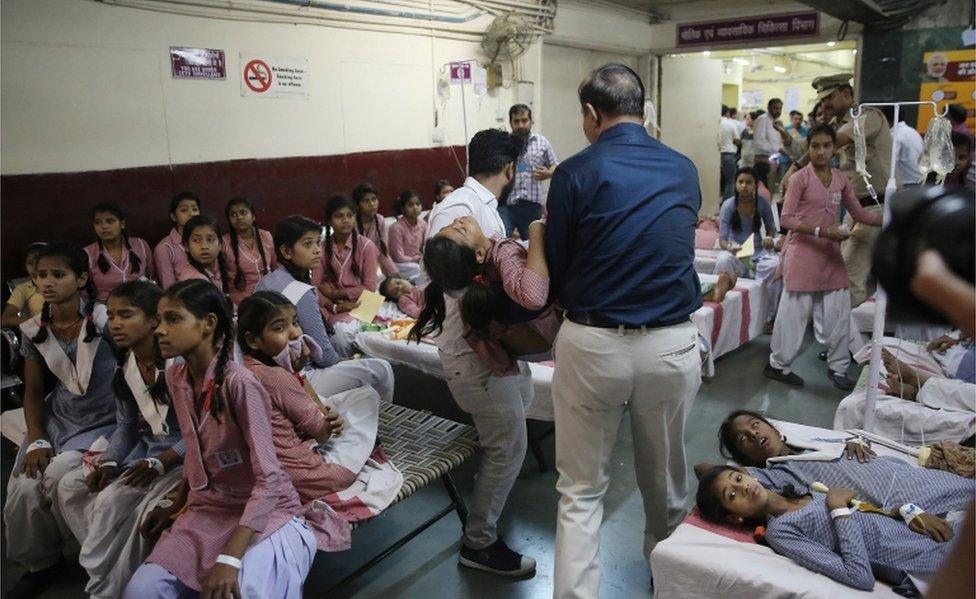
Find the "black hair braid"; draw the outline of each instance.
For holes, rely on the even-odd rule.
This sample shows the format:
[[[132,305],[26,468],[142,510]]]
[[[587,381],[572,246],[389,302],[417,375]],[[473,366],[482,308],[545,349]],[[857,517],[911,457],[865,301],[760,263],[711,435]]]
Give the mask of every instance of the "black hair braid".
[[[127,403],[136,403],[131,389],[127,383],[124,372],[130,350],[121,348],[116,351],[116,366],[112,381],[112,388],[117,400],[120,405],[124,405]]]
[[[102,241],[99,237],[97,241],[99,251],[98,256],[96,262],[99,269],[101,273],[106,273],[110,270],[110,265],[107,259],[104,254],[104,246]]]
[[[388,251],[386,243],[382,238],[382,234],[380,230],[380,223],[379,216],[377,213],[374,217],[374,227],[377,233],[377,237],[379,242],[379,247],[383,255],[388,256]]]
[[[52,310],[49,302],[45,301],[42,308],[40,322],[40,327],[38,331],[30,340],[35,344],[40,344],[45,342],[48,337],[48,325],[50,324],[52,317]]]
[[[359,236],[357,232],[353,230],[352,234],[351,251],[350,259],[352,271],[355,276],[361,280],[362,276],[356,257],[358,246]]]
[[[270,271],[269,266],[262,240],[260,235],[260,231],[256,224],[254,227],[254,236],[262,263],[262,268],[261,275],[267,275]]]
[[[239,240],[237,232],[235,228],[231,225],[229,232],[234,260],[237,271],[234,280],[234,287],[240,291],[244,291],[246,287],[244,274],[240,265],[239,250]]]
[[[129,259],[130,269],[129,268],[131,274],[137,274],[140,270],[142,265],[141,260],[130,244],[129,238],[124,227],[121,232],[121,233],[125,248],[127,250]]]
[[[325,242],[325,251],[326,273],[328,278],[334,282],[338,283],[339,278],[335,270],[333,263],[333,244],[331,227],[328,227],[326,231]]]
[[[230,290],[227,278],[227,264],[226,257],[223,250],[218,250],[217,259],[218,272],[222,287],[225,294]],[[238,269],[239,273],[240,269]]]
[[[86,333],[83,342],[87,343],[92,341],[98,337],[100,333],[93,319],[93,314],[97,296],[96,290],[92,278],[90,277],[86,280],[85,289],[88,300],[84,310]]]
[[[414,341],[419,344],[423,336],[430,334],[439,334],[443,329],[443,324],[446,314],[446,307],[443,295],[443,290],[438,283],[432,281],[424,288],[424,305],[417,319],[408,336],[408,341]]]
[[[227,365],[231,358],[233,346],[233,334],[231,330],[232,325],[230,322],[222,323],[220,331],[220,340],[215,335],[214,339],[215,347],[218,342],[222,343],[219,350],[218,359],[215,369],[213,391],[212,390],[210,413],[214,418],[218,418],[218,414],[223,408],[223,386],[225,381]]]

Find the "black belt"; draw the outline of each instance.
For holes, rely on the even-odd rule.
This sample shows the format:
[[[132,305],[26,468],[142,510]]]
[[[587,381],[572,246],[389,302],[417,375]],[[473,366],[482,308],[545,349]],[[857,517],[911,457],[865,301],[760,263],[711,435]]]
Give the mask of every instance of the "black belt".
[[[667,327],[691,321],[688,316],[670,321],[656,321],[644,324],[635,325],[618,323],[597,314],[582,312],[566,312],[565,317],[569,320],[580,325],[600,328],[617,329],[622,328],[626,330],[635,330],[644,328],[651,329]]]
[[[859,202],[862,207],[871,207],[876,205],[883,204],[885,199],[883,194],[878,196],[877,201],[869,195],[867,196],[858,198]]]

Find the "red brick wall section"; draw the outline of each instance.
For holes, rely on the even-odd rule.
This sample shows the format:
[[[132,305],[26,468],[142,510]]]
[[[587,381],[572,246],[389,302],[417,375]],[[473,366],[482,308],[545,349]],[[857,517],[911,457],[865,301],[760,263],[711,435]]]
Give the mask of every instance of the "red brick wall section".
[[[385,151],[328,156],[241,160],[97,171],[1,176],[0,181],[0,247],[2,251],[2,279],[23,276],[23,248],[35,241],[72,240],[83,246],[94,241],[89,212],[94,203],[109,201],[119,204],[127,214],[127,230],[132,236],[145,238],[153,247],[171,228],[167,213],[171,197],[181,190],[191,190],[203,200],[203,211],[216,217],[226,231],[224,205],[233,196],[245,196],[256,208],[260,227],[271,230],[278,219],[291,214],[302,214],[321,221],[324,201],[330,193],[349,192],[360,182],[371,182],[380,190],[380,213],[393,215],[393,200],[404,189],[414,189],[421,194],[426,209],[432,204],[433,182],[444,177],[458,187],[464,180],[465,147]]]

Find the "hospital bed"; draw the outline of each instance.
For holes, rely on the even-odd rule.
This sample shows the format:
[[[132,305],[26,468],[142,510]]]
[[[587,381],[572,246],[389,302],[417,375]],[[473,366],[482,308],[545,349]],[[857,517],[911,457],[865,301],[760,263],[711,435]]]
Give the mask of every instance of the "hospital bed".
[[[753,540],[750,529],[706,522],[697,509],[693,509],[671,535],[655,547],[649,559],[654,577],[654,594],[656,598],[723,599],[734,596],[749,597],[800,597],[812,599],[861,598],[899,598],[888,584],[877,582],[871,592],[856,590],[805,568]],[[850,437],[849,433],[781,421],[770,421],[790,439],[814,442],[840,442]],[[914,464],[914,457],[904,451],[875,443],[872,448],[880,455],[892,455]]]

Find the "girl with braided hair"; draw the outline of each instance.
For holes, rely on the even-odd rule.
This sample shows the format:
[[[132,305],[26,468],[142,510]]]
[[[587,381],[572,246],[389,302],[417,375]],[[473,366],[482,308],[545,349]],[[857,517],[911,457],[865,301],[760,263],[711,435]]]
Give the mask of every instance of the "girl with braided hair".
[[[359,321],[348,313],[359,305],[359,298],[364,290],[376,291],[377,285],[377,263],[379,251],[374,243],[356,231],[356,220],[355,204],[346,194],[332,195],[325,203],[325,222],[328,226],[324,240],[322,264],[313,274],[321,295],[320,302],[324,319],[335,330],[331,335],[332,344],[340,356],[352,356],[356,333],[359,329]]]
[[[178,419],[185,447],[183,481],[172,505],[154,508],[143,523],[143,533],[153,537],[180,509],[184,512],[160,538],[151,554],[133,575],[122,596],[132,598],[182,596],[199,591],[203,597],[301,597],[301,589],[316,550],[316,540],[302,516],[303,510],[296,492],[277,459],[272,438],[270,398],[264,388],[246,368],[231,361],[234,342],[234,325],[230,304],[222,292],[208,281],[188,280],[173,285],[160,300],[156,335],[163,358],[183,358],[166,370],[166,393]],[[323,515],[319,512],[310,512],[309,518]]]
[[[229,201],[225,208],[225,213],[230,231],[222,236],[222,251],[227,260],[227,279],[230,283],[228,290],[231,301],[238,306],[243,299],[254,293],[258,281],[277,267],[272,236],[269,231],[257,227],[254,208],[248,200],[242,197],[235,197]]]
[[[95,287],[98,301],[105,302],[112,290],[120,284],[145,278],[153,279],[155,274],[150,246],[144,239],[129,237],[126,231],[126,221],[124,212],[114,203],[100,203],[93,207],[91,213],[94,230],[97,238],[96,242],[86,246],[85,250],[89,257],[93,282]]]
[[[352,196],[355,206],[355,221],[357,232],[362,236],[370,240],[379,249],[379,265],[385,277],[399,272],[391,257],[386,243],[384,240],[386,227],[384,217],[378,213],[379,201],[377,188],[369,183],[363,183],[354,188]]]
[[[301,329],[323,350],[311,356],[302,373],[320,396],[329,397],[354,388],[369,386],[376,390],[382,401],[392,402],[393,396],[393,373],[390,364],[384,360],[369,358],[341,361],[331,342],[322,314],[319,289],[312,283],[322,279],[322,225],[304,216],[294,215],[280,220],[274,227],[274,239],[278,268],[261,279],[257,286],[257,291],[272,291],[280,293],[294,305]],[[312,277],[313,270],[317,278]]]
[[[197,215],[190,219],[183,228],[182,238],[187,257],[187,263],[181,267],[177,274],[177,281],[196,279],[209,281],[226,294],[228,287],[226,259],[221,249],[219,227],[215,219],[209,215]]]
[[[58,487],[59,508],[65,522],[81,545],[79,560],[90,576],[85,592],[96,598],[118,597],[132,574],[149,552],[152,544],[138,532],[141,516],[149,512],[180,479],[184,446],[175,412],[165,400],[165,362],[156,344],[157,307],[164,290],[149,281],[133,281],[117,286],[107,301],[108,329],[117,348],[117,362],[113,385],[117,401],[117,427],[95,469],[79,467],[63,478]]]
[[[164,290],[177,281],[177,273],[186,263],[186,252],[182,242],[182,232],[185,224],[194,216],[200,214],[202,200],[190,191],[183,191],[172,198],[169,209],[169,217],[173,224],[173,228],[169,234],[157,244],[154,250],[154,257],[157,276],[160,285]]]
[[[4,510],[9,558],[26,566],[29,570],[12,592],[14,596],[35,596],[51,578],[51,573],[59,567],[64,538],[59,522],[57,496],[58,484],[64,476],[82,464],[83,453],[100,437],[111,434],[115,426],[116,409],[112,386],[115,363],[110,339],[103,338],[106,321],[105,305],[96,305],[86,252],[74,244],[59,241],[38,250],[35,282],[45,301],[41,313],[20,325],[22,336],[21,354],[24,358],[24,413],[27,429],[9,480]]]

